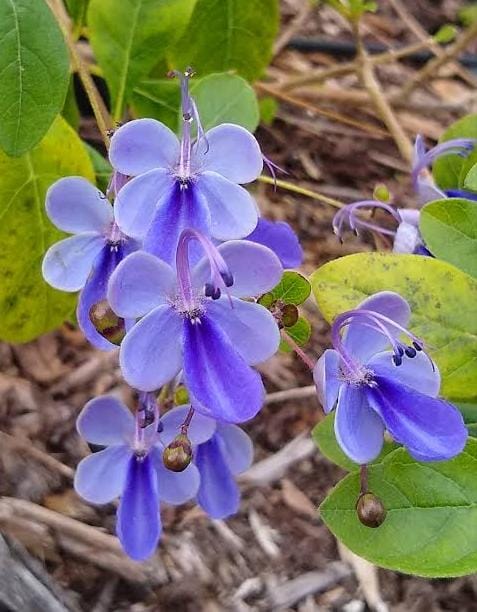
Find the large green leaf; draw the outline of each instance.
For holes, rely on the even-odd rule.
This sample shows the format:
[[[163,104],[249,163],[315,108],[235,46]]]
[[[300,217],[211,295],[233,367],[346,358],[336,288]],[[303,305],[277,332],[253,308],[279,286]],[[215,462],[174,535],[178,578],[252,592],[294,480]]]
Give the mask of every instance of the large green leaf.
[[[0,254],[0,268],[2,272],[2,281],[0,285],[0,338],[11,342],[25,342],[56,327],[73,311],[76,296],[54,290],[42,279],[41,264],[44,253],[51,244],[65,236],[50,223],[45,213],[45,196],[47,188],[56,180],[67,175],[80,175],[94,181],[93,169],[85,148],[75,132],[62,118],[58,117],[42,141],[31,151],[18,158],[11,158],[0,152],[0,240],[2,247]]]
[[[459,402],[455,404],[462,414],[467,428],[470,436],[477,437],[477,402],[475,401],[473,402]]]
[[[433,202],[424,207],[420,216],[420,229],[427,247],[435,256],[451,263],[472,276],[477,277],[477,203],[463,199],[445,199]]]
[[[325,318],[331,322],[336,315],[357,306],[362,300],[376,292],[386,290],[396,291],[408,300],[412,310],[410,327],[414,333],[424,339],[431,354],[439,366],[443,380],[441,392],[448,397],[464,399],[477,397],[477,280],[445,262],[433,258],[414,255],[400,255],[388,253],[361,253],[340,258],[324,265],[312,275],[311,280],[315,298]]]
[[[402,449],[396,450],[385,457],[381,463],[369,467],[369,490],[379,497],[388,511],[384,524],[375,529],[367,528],[360,523],[356,515],[355,505],[360,491],[359,474],[355,472],[348,475],[333,489],[320,508],[321,517],[333,533],[352,551],[376,565],[408,573],[430,577],[443,577],[470,574],[477,571],[477,480],[475,476],[477,468],[477,440],[470,439],[464,452],[451,461],[434,463],[417,463]]]
[[[91,0],[88,11],[88,20],[91,44],[98,62],[105,76],[112,98],[114,119],[121,120],[124,107],[134,88],[153,68],[165,56],[168,49],[182,34],[190,18],[196,0],[110,0]]]
[[[191,64],[200,76],[215,72],[220,72],[232,69],[249,81],[253,81],[261,76],[271,57],[273,41],[278,30],[279,17],[278,0],[198,0],[187,30],[171,54],[171,60],[180,70]]]
[[[335,414],[334,412],[324,417],[314,428],[312,432],[312,436],[315,443],[324,456],[337,465],[348,471],[354,471],[359,470],[360,466],[347,457],[337,442],[334,430],[334,424]],[[385,440],[381,454],[373,463],[379,462],[388,454],[399,447],[396,443]]]
[[[63,106],[69,80],[69,61],[68,52],[61,32],[51,12],[43,0],[0,0],[0,147],[9,155],[18,156],[27,151],[40,141]]]
[[[477,161],[477,150],[474,150],[469,156],[463,157],[454,154],[441,156],[434,162],[432,171],[434,179],[441,189],[454,189],[463,187],[467,173]],[[477,138],[477,114],[466,116],[457,121],[448,128],[440,138],[440,142],[444,142],[456,138]]]
[[[238,124],[252,132],[256,130],[259,120],[259,111],[257,99],[253,88],[242,78],[236,75],[226,73],[210,74],[204,78],[192,80],[190,89],[198,108],[202,125],[205,131],[224,122]],[[154,80],[150,79],[140,83],[135,89],[132,98],[132,104],[136,116],[151,117],[158,119],[175,131],[179,130],[179,116],[180,94],[178,82],[168,79],[162,79]]]

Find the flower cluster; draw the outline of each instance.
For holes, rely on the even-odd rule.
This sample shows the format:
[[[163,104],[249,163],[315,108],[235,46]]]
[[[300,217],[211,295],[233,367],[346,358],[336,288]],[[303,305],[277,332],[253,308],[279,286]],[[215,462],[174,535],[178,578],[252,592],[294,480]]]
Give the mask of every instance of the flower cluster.
[[[125,380],[136,390],[139,397],[135,416],[114,397],[101,397],[88,402],[78,420],[78,431],[88,442],[107,447],[80,462],[75,483],[78,493],[93,503],[107,503],[120,496],[116,530],[126,552],[136,560],[152,555],[160,535],[159,501],[178,504],[193,498],[211,517],[222,518],[237,511],[240,495],[233,477],[251,465],[252,447],[248,436],[234,424],[252,419],[262,407],[265,391],[260,375],[251,367],[273,356],[280,344],[280,329],[272,313],[255,300],[278,284],[284,268],[300,265],[303,251],[288,224],[259,219],[258,205],[242,185],[258,178],[265,160],[253,135],[240,126],[224,123],[204,133],[194,100],[189,94],[190,71],[180,76],[182,96],[182,133],[180,139],[162,123],[148,118],[127,122],[113,134],[109,153],[114,172],[106,195],[80,177],[61,178],[48,189],[46,212],[57,227],[73,235],[50,247],[43,261],[43,276],[52,286],[65,291],[80,291],[77,314],[79,326],[92,344],[103,351],[120,347],[120,364]],[[179,383],[186,385],[190,406],[168,410],[155,396],[161,389],[171,396]]]
[[[351,203],[338,211],[333,219],[333,230],[340,239],[347,224],[356,234],[361,229],[367,229],[375,232],[383,236],[390,236],[393,241],[393,251],[397,253],[405,253],[429,256],[430,252],[426,248],[419,230],[420,209],[395,208],[388,203],[377,200],[364,200]],[[477,193],[462,189],[441,190],[434,182],[429,173],[429,168],[436,159],[448,155],[458,155],[464,158],[471,153],[476,145],[476,140],[462,138],[449,140],[437,145],[426,152],[424,141],[422,137],[418,135],[415,142],[411,177],[412,185],[420,205],[425,204],[434,200],[449,198],[461,198],[473,200],[477,200]],[[379,210],[383,210],[398,224],[395,230],[384,227],[368,218],[361,216],[361,212],[366,211],[374,213]]]
[[[451,458],[462,450],[467,436],[461,416],[453,406],[438,398],[440,380],[437,368],[427,354],[423,342],[407,329],[410,313],[408,302],[390,291],[372,296],[356,309],[337,316],[332,329],[333,349],[325,351],[315,366],[283,328],[283,309],[293,310],[292,325],[298,321],[298,308],[274,300],[269,310],[262,298],[280,283],[284,269],[300,266],[303,254],[296,236],[287,224],[263,219],[251,194],[242,186],[258,178],[265,160],[253,135],[238,125],[222,124],[204,133],[197,108],[188,88],[191,71],[181,74],[182,130],[180,139],[164,125],[152,119],[133,120],[118,129],[111,138],[110,159],[114,172],[105,195],[81,177],[62,178],[50,187],[45,205],[50,219],[60,229],[73,235],[50,247],[42,263],[45,281],[63,291],[79,292],[77,322],[89,341],[102,351],[118,348],[122,374],[139,398],[133,413],[115,396],[96,397],[86,404],[78,418],[77,430],[87,442],[104,448],[80,461],[74,483],[79,495],[92,503],[107,504],[120,497],[117,513],[117,534],[127,554],[139,561],[153,554],[161,535],[160,503],[181,504],[193,499],[212,518],[223,518],[237,512],[241,496],[234,477],[251,466],[253,452],[250,438],[236,425],[252,419],[262,407],[265,393],[261,377],[253,367],[271,357],[278,349],[282,335],[312,370],[325,413],[336,407],[336,439],[350,459],[363,465],[379,456],[386,431],[418,460],[431,461]],[[418,211],[395,209],[385,202],[363,201],[345,207],[335,216],[334,229],[339,236],[347,223],[354,230],[366,228],[394,237],[394,251],[425,252],[418,230]],[[422,173],[437,156],[450,152],[468,154],[474,141],[451,141],[426,153],[418,138],[413,179],[417,192],[438,191]],[[384,209],[398,223],[397,232],[360,217],[362,208]],[[171,399],[180,384],[186,388],[189,403],[171,408]]]

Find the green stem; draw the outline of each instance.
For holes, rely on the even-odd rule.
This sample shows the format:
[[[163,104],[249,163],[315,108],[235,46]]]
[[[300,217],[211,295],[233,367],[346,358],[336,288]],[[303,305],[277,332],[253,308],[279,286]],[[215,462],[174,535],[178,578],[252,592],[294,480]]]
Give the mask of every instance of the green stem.
[[[307,189],[286,181],[277,179],[277,181],[271,177],[261,175],[258,177],[258,181],[267,184],[273,185],[304,196],[312,198],[327,204],[336,208],[341,208],[345,206],[345,204],[333,198],[324,195],[318,192]]]

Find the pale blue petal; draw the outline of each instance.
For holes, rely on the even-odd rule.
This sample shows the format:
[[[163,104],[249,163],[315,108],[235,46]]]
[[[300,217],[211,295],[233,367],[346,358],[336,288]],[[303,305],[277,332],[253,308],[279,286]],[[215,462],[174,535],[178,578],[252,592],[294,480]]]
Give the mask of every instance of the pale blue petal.
[[[389,342],[384,335],[380,332],[372,330],[368,327],[358,322],[352,322],[347,328],[344,337],[344,344],[346,348],[355,359],[364,363],[368,360],[375,354],[384,350],[389,347]],[[356,309],[364,309],[376,312],[386,316],[404,327],[408,325],[410,317],[410,307],[406,300],[396,293],[389,291],[383,291],[372,295],[360,304]],[[398,337],[401,333],[393,328],[393,327],[383,323],[393,337]]]
[[[46,194],[46,211],[51,221],[60,229],[66,232],[76,234],[86,232],[104,233],[113,222],[113,209],[110,203],[106,198],[97,188],[84,178],[72,176],[60,179],[51,185]]]
[[[107,296],[109,304],[115,313],[122,317],[137,318],[149,312],[156,307],[165,303],[174,293],[176,278],[175,273],[170,266],[151,254],[139,251],[130,255],[120,263],[112,274],[109,282]]]
[[[74,486],[77,493],[87,501],[96,504],[104,504],[109,503],[122,494],[125,486],[129,460],[131,456],[131,449],[125,445],[112,446],[88,456],[80,462],[75,473]]]
[[[104,237],[95,232],[90,232],[73,236],[60,241],[50,247],[45,255],[42,265],[42,273],[45,280],[53,287],[63,291],[74,292],[83,288],[90,273],[94,262],[105,245]]]
[[[178,138],[168,127],[156,120],[144,118],[131,121],[120,127],[112,136],[110,145],[109,158],[112,165],[115,169],[125,175],[134,176],[142,174],[155,168],[171,168],[179,161],[180,146]]]
[[[225,123],[211,129],[205,134],[206,138],[199,141],[199,146],[193,152],[193,163],[197,170],[204,171],[209,170],[220,174],[232,182],[244,184],[255,180],[261,173],[263,166],[263,158],[257,141],[253,135],[241,126]]]
[[[198,492],[200,479],[199,473],[195,465],[191,463],[183,472],[175,472],[167,469],[164,465],[160,451],[155,448],[151,454],[153,460],[157,476],[159,498],[164,502],[173,505],[180,505],[194,498]]]
[[[228,337],[232,344],[245,361],[251,366],[265,361],[274,355],[278,349],[280,342],[280,334],[277,323],[272,314],[265,308],[259,304],[248,302],[231,297],[231,303],[225,296],[216,301],[212,301],[207,304],[207,314],[218,324]]]
[[[262,245],[245,240],[228,241],[219,246],[218,250],[225,261],[229,271],[233,277],[233,284],[228,290],[230,294],[236,297],[258,297],[275,287],[282,277],[283,269],[280,261],[274,252]],[[202,288],[211,277],[209,259],[203,258],[192,271],[192,278],[195,287]]]
[[[126,335],[121,344],[120,353],[120,363],[123,375],[127,382],[133,387],[142,391],[151,391],[156,390],[174,378],[182,367],[181,341],[183,324],[180,316],[169,305],[162,305],[152,311],[138,322]]]
[[[242,238],[248,235],[255,229],[258,219],[258,212],[256,204],[247,190],[214,172],[202,172],[193,186],[202,196],[207,203],[210,214],[210,230],[213,237],[219,240],[226,240]]]
[[[242,429],[235,425],[227,424],[219,424],[217,430],[217,435],[220,439],[222,443],[222,454],[232,474],[237,475],[247,470],[252,465],[254,452],[252,442],[250,438]]]
[[[340,389],[335,418],[335,433],[337,441],[345,454],[353,461],[359,464],[366,464],[378,457],[382,449],[385,429],[382,419],[369,405],[366,394],[363,387],[357,387],[347,384],[343,384]]]
[[[116,197],[115,206],[115,216],[116,222],[122,231],[127,235],[142,240],[145,236],[152,222],[157,208],[162,206],[174,193],[176,182],[173,176],[165,169],[155,169],[133,179],[124,186]]]
[[[135,424],[133,416],[126,406],[118,399],[111,395],[104,395],[91,400],[85,405],[77,419],[76,426],[79,434],[88,442],[94,444],[107,446],[128,444],[133,440],[135,429]]]
[[[436,364],[430,359],[428,355],[422,352],[417,352],[414,358],[410,358],[403,354],[401,365],[396,366],[392,359],[393,354],[390,350],[382,353],[377,354],[367,363],[367,367],[373,371],[376,375],[391,379],[408,386],[423,394],[435,397],[439,394],[441,379],[439,371]]]

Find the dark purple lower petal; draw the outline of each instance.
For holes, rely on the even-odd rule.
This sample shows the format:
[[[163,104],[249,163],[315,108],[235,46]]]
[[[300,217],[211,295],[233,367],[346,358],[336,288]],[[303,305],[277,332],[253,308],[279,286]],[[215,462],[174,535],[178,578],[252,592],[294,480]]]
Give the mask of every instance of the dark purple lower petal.
[[[164,261],[174,266],[178,240],[182,231],[187,228],[195,229],[210,237],[210,216],[207,204],[197,191],[192,182],[181,184],[178,180],[170,197],[163,202],[156,211],[153,220],[144,240],[144,250],[155,255]],[[199,245],[194,242],[189,246],[190,260],[192,264],[196,263],[203,254]]]
[[[423,461],[434,461],[450,459],[460,453],[464,448],[468,434],[459,411],[451,404],[441,399],[425,395],[407,386],[388,378],[376,376],[375,380],[377,384],[373,387],[366,387],[366,395],[370,404],[382,418],[386,427],[395,440],[405,446],[409,452],[415,459]]]
[[[258,221],[257,225],[254,231],[246,237],[246,239],[263,245],[271,249],[279,258],[284,268],[295,268],[301,265],[303,261],[303,251],[297,236],[289,224],[281,221],[274,222],[262,217]]]
[[[200,485],[197,497],[197,502],[208,515],[215,519],[222,519],[237,512],[240,502],[240,491],[224,458],[222,445],[220,437],[216,434],[207,442],[197,447],[195,461],[200,473]]]
[[[131,252],[132,246],[126,246],[120,245],[114,249],[109,245],[105,245],[95,261],[90,275],[79,297],[77,309],[77,319],[80,328],[89,342],[98,349],[106,351],[116,349],[118,346],[110,342],[97,331],[90,318],[90,310],[93,305],[106,298],[108,279],[121,260]],[[126,321],[126,328],[131,325],[132,321]]]
[[[117,514],[117,534],[126,553],[135,560],[140,561],[150,557],[155,551],[162,530],[159,512],[159,503],[157,487],[157,480],[150,457],[146,456],[142,461],[133,456],[129,463],[125,489],[120,501]]]
[[[264,397],[264,388],[259,374],[248,365],[235,349],[228,337],[215,322],[207,317],[203,317],[200,322],[194,324],[186,320],[184,326],[184,365],[185,383],[191,395],[191,404],[199,411],[220,421],[233,422],[243,422],[255,416],[262,406]]]

